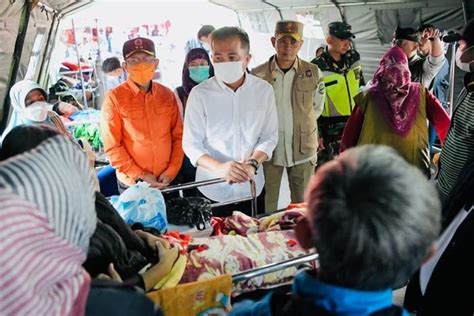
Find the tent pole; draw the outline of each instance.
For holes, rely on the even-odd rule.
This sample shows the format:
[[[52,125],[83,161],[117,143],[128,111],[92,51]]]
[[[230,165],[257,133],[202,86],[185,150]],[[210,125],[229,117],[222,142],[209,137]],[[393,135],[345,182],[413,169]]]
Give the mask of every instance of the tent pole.
[[[455,59],[456,53],[456,47],[454,44],[450,44],[451,48],[450,73],[449,71],[449,104],[448,113],[451,118],[452,116],[454,105],[454,99],[455,81],[455,77],[456,61],[455,63],[456,57]]]
[[[48,60],[49,62],[49,57],[47,57],[51,55],[52,48],[52,44],[49,44],[53,42],[53,34],[55,34],[56,25],[58,17],[58,16],[57,12],[53,12],[52,15],[53,15],[51,24],[47,39],[46,40],[46,45],[45,49],[43,53],[43,57],[41,63],[39,72],[39,76],[42,76],[45,65]]]
[[[2,118],[0,124],[0,131],[3,132],[5,128],[8,121],[10,108],[11,102],[10,104],[9,92],[12,87],[15,83],[17,78],[17,73],[20,65],[23,48],[28,28],[29,21],[31,12],[33,8],[33,0],[27,0],[24,4],[20,19],[18,34],[15,43],[14,51],[12,57],[12,64],[10,70],[9,78],[6,87],[6,91],[4,100],[3,105],[3,109]]]
[[[88,109],[87,97],[85,87],[83,75],[80,58],[77,42],[76,37],[76,35],[74,23],[74,19],[71,19],[73,35],[75,49],[77,57],[78,63],[79,72],[83,97],[84,107],[86,109]]]

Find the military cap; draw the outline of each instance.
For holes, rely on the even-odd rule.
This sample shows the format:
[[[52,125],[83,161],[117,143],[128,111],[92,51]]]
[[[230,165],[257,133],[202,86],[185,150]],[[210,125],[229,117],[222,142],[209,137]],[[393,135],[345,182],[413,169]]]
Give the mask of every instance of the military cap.
[[[303,35],[303,30],[304,24],[300,22],[296,21],[282,20],[283,21],[278,21],[276,24],[275,32],[275,36],[277,39],[281,38],[285,36],[290,36],[296,40],[296,41],[300,41],[302,39]]]
[[[345,22],[330,22],[328,26],[329,30],[329,34],[333,35],[335,37],[343,40],[351,38],[355,38],[355,36],[351,31],[351,25],[350,25]]]

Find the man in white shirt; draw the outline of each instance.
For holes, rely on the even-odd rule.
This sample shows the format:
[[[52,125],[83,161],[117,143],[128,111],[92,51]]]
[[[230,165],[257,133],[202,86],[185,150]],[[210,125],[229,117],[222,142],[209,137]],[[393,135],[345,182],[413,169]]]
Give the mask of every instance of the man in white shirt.
[[[276,22],[275,36],[271,40],[276,52],[268,61],[252,70],[252,73],[270,83],[273,87],[276,100],[279,131],[279,141],[271,161],[264,164],[265,178],[265,211],[277,211],[281,181],[284,170],[288,173],[288,177],[292,203],[303,203],[305,190],[311,177],[314,173],[317,158],[318,136],[317,120],[323,110],[325,90],[321,72],[317,66],[302,60],[297,55],[303,43],[303,23],[295,21],[283,21]]]
[[[212,201],[225,202],[250,196],[250,186],[248,182],[252,177],[256,181],[257,195],[261,194],[264,184],[264,177],[260,165],[270,159],[278,141],[278,125],[274,94],[271,86],[265,81],[245,72],[251,58],[248,34],[238,27],[223,27],[213,32],[211,47],[215,76],[205,81],[193,89],[188,98],[183,137],[183,149],[193,165],[197,166],[196,181],[223,177],[227,183],[201,187],[199,191]],[[240,208],[233,205],[232,209],[238,209],[248,213],[249,208],[243,204]],[[228,215],[228,208],[219,215]]]

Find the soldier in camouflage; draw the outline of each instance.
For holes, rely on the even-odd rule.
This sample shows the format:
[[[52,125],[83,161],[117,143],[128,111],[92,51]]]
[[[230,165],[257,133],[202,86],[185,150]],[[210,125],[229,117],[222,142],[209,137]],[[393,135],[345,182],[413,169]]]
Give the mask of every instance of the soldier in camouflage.
[[[358,52],[353,49],[351,39],[355,37],[351,30],[351,26],[344,22],[333,22],[329,24],[329,33],[326,39],[327,45],[321,56],[310,61],[317,65],[323,74],[323,79],[326,89],[326,94],[324,108],[322,114],[318,120],[318,124],[322,140],[318,156],[318,166],[331,159],[338,154],[340,142],[346,121],[350,115],[354,105],[353,97],[359,92],[359,87],[365,84],[360,63],[360,57]]]

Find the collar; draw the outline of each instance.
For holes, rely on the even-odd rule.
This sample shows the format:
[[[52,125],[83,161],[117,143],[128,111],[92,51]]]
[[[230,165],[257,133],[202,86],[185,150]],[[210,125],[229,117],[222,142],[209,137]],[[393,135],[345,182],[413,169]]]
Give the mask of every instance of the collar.
[[[276,55],[271,56],[269,62],[270,71],[272,72],[277,68],[281,70],[276,61]],[[291,67],[289,68],[293,68],[297,73],[300,66],[300,60],[298,56],[297,56],[295,61]]]
[[[246,86],[249,80],[249,75],[245,70],[244,73],[244,81],[240,87],[235,91],[234,91],[226,85],[223,81],[219,80],[218,80],[216,76],[213,77],[216,82],[217,82],[218,86],[224,90],[229,90],[235,93],[241,89],[245,86]]]
[[[141,92],[146,93],[140,89],[130,78],[129,76],[126,81],[126,82],[128,86],[132,91],[135,96]],[[153,93],[154,88],[152,87],[154,86],[153,81],[151,83],[150,90],[146,92],[150,92]]]
[[[415,55],[408,59],[408,64],[411,65],[412,65],[420,61],[424,61],[425,57],[421,56],[417,53]]]
[[[348,61],[348,57],[352,52],[352,50],[350,50],[345,54],[341,55],[341,60],[338,62],[336,62],[329,52],[329,46],[327,45],[322,55],[320,56],[324,58],[326,64],[327,64],[334,70],[345,71],[348,67],[349,69],[350,65]],[[342,68],[338,65],[342,63]]]
[[[300,296],[312,299],[314,304],[323,308],[331,313],[347,315],[368,315],[379,310],[392,306],[392,291],[389,289],[378,291],[364,291],[341,287],[322,282],[312,275],[307,271],[303,271],[296,276],[293,287],[293,291]]]

